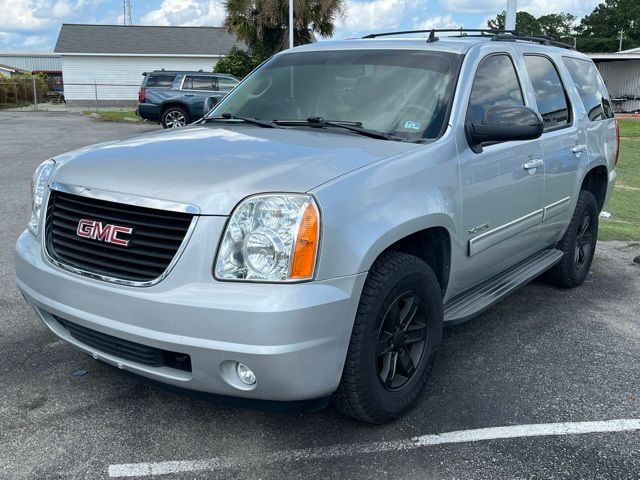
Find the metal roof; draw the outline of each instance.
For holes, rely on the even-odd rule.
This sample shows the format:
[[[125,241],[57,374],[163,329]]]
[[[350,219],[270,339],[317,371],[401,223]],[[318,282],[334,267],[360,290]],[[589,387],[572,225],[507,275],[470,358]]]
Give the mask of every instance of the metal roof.
[[[62,64],[60,56],[51,52],[0,52],[0,64],[8,65],[19,69],[31,72],[37,71],[48,72],[60,72],[62,69]]]
[[[241,42],[232,34],[222,27],[195,27],[149,26],[95,25],[81,24],[63,24],[54,51],[60,54],[108,54],[131,55],[190,55],[217,56],[226,54],[233,46],[244,46]]]
[[[622,52],[614,53],[592,53],[586,54],[593,60],[600,60],[617,61],[640,60],[640,50],[636,53],[629,51],[629,53]]]
[[[0,64],[0,69],[7,71],[9,71],[13,73],[17,73],[26,72],[26,70],[23,70],[19,68],[4,64]]]

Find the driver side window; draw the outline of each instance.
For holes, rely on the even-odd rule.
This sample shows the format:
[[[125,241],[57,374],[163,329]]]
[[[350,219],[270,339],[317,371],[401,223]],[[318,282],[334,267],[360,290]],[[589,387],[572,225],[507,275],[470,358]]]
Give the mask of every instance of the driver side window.
[[[521,106],[525,105],[521,87],[513,64],[509,56],[505,54],[500,54],[489,56],[482,60],[476,72],[472,87],[466,118],[466,123],[481,123],[485,112],[488,108],[496,106],[510,106],[514,105]]]

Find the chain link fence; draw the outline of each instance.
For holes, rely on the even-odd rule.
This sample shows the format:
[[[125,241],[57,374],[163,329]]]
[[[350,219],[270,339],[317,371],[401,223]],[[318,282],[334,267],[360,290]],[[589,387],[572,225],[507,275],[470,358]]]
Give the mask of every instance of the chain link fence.
[[[32,109],[39,103],[44,103],[50,88],[45,79],[37,76],[25,76],[23,77],[0,77],[0,108],[5,109],[9,108]]]
[[[20,77],[0,77],[0,109],[5,109],[25,111],[71,111],[132,110],[137,106],[139,85],[122,83],[67,83],[63,84],[60,78],[44,78],[36,75]]]

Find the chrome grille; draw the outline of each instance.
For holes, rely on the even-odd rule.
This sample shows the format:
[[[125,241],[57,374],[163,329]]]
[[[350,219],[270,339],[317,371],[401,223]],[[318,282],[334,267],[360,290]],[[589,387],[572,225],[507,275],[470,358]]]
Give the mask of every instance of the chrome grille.
[[[162,276],[172,262],[185,238],[193,219],[193,214],[161,210],[113,202],[52,190],[47,204],[45,235],[45,247],[48,255],[56,262],[90,274],[134,282],[150,282]],[[129,243],[125,246],[93,238],[84,238],[78,235],[78,224],[83,218],[106,225],[116,225],[132,229],[130,234],[120,234],[118,238]]]

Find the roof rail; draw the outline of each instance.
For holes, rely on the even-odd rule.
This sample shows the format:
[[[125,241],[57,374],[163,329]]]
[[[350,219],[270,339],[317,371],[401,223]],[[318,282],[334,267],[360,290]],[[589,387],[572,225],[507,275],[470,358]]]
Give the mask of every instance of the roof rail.
[[[456,29],[436,29],[412,30],[378,33],[374,33],[361,37],[364,39],[370,39],[379,37],[418,33],[429,33],[427,43],[438,41],[437,33],[457,33],[460,35],[450,35],[453,37],[490,37],[494,41],[525,41],[574,50],[574,47],[547,36],[540,36],[530,35],[514,30],[492,29],[477,29],[460,28]]]

